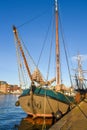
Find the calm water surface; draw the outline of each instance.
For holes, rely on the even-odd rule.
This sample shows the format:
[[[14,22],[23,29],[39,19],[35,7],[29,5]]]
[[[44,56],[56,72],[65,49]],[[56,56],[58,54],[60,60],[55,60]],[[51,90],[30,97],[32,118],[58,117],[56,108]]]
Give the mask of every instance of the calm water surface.
[[[42,130],[42,126],[38,126],[31,124],[28,122],[24,121],[24,118],[28,117],[27,116],[26,112],[25,114],[24,112],[20,107],[16,107],[15,104],[16,100],[17,102],[18,96],[19,95],[0,95],[0,130]]]
[[[17,100],[18,96],[16,95],[0,95],[0,130],[14,130],[12,129],[16,130],[17,129],[16,126],[20,124],[21,119],[24,117],[26,117],[26,115],[22,110],[20,107],[16,107],[15,104],[15,103]]]

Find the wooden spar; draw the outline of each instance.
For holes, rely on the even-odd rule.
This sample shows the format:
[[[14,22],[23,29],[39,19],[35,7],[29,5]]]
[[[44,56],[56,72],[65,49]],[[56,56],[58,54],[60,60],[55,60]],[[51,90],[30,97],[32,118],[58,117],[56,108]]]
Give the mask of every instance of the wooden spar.
[[[58,30],[58,11],[57,0],[55,0],[55,11],[56,25],[56,82],[58,86],[60,83],[60,60],[59,47],[59,43]]]
[[[13,31],[16,39],[19,47],[24,60],[25,65],[29,76],[31,81],[32,81],[32,76],[29,68],[28,65],[24,52],[22,48],[21,43],[18,36],[17,30],[15,26],[13,26]]]
[[[28,65],[24,52],[22,48],[21,43],[18,36],[17,30],[15,26],[13,26],[13,31],[16,39],[21,52],[22,56],[23,57],[26,68],[31,81],[33,81],[31,73],[29,68]],[[31,87],[30,96],[31,100],[31,104],[33,113],[35,114],[35,111],[33,105],[33,96],[32,85]]]

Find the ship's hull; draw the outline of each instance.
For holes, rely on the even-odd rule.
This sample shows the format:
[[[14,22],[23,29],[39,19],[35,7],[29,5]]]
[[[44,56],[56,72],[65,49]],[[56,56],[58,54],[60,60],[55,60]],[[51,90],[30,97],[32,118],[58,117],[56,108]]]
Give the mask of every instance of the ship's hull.
[[[37,95],[37,93],[33,93],[33,95],[29,92],[28,94],[22,95],[19,97],[19,101],[20,105],[25,112],[30,115],[34,116],[43,117],[43,116],[48,117],[52,117],[53,115],[57,115],[55,114],[59,112],[57,111],[61,111],[61,114],[65,114],[68,110],[70,105],[69,98],[67,101],[67,97],[66,97],[60,93],[56,93],[60,95],[58,95],[59,100],[55,98],[54,98],[56,94],[54,95],[53,96],[53,97],[48,95],[44,95],[44,91],[42,95],[42,93],[38,93]],[[67,102],[61,101],[60,100],[60,99],[63,100],[62,96],[64,96],[64,99],[65,97]]]
[[[67,112],[69,105],[61,102],[57,100],[52,99],[48,97],[42,96],[33,95],[33,103],[32,105],[31,96],[29,95],[25,96],[19,98],[20,105],[24,111],[28,114],[35,116],[37,116],[42,117],[40,116],[52,117],[54,113],[55,114],[59,109],[63,114]]]

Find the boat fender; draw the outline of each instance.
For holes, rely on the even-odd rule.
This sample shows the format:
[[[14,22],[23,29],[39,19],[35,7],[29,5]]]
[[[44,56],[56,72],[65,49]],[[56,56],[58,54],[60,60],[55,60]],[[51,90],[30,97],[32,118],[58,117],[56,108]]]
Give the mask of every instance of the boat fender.
[[[59,109],[55,114],[55,116],[56,120],[60,119],[62,117],[62,113]]]
[[[76,104],[77,102],[78,104],[81,100],[81,94],[78,92],[75,97]]]
[[[16,101],[15,106],[20,106],[20,102],[18,101]]]

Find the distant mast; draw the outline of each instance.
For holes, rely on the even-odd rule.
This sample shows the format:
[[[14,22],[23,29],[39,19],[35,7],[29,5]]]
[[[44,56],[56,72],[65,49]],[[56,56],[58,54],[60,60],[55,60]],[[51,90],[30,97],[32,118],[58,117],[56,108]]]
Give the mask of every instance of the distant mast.
[[[81,60],[81,56],[78,54],[77,58],[78,64],[78,78],[79,80],[83,80],[84,78],[83,73]]]
[[[55,0],[55,11],[56,25],[56,82],[58,86],[60,83],[60,55],[59,52],[60,54],[59,49],[59,42],[58,29],[58,9],[57,0]]]

